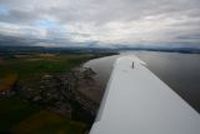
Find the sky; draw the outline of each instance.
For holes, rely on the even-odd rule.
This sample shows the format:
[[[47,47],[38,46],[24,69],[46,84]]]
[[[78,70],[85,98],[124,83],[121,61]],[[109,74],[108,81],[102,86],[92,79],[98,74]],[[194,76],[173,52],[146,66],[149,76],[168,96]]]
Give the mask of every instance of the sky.
[[[112,47],[120,45],[123,46],[141,47],[145,46],[149,47],[153,46],[160,47],[187,47],[200,48],[200,0],[0,0],[0,45],[23,45],[44,46],[48,47],[61,46],[65,47],[74,46]]]

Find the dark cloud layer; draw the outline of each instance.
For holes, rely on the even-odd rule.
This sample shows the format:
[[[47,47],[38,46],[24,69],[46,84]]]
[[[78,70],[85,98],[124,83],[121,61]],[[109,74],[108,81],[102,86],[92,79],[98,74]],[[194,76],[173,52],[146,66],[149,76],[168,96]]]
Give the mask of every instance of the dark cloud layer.
[[[187,44],[195,47],[199,47],[200,39],[200,0],[72,0],[47,0],[43,1],[39,0],[0,0],[0,33],[5,40],[12,37],[11,42],[15,38],[36,40],[36,42],[41,42],[40,45],[47,45],[45,46],[57,45],[68,46],[71,42],[71,45],[80,44],[84,45],[90,42],[99,42],[99,44],[124,44],[134,45],[137,44],[156,44],[160,45],[165,44]]]

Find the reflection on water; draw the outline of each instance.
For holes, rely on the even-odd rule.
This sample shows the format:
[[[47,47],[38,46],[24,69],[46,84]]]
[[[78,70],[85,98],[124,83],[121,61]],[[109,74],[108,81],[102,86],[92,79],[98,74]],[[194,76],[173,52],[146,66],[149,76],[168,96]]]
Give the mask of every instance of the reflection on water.
[[[140,51],[138,52],[121,53],[121,55],[125,55],[134,54],[140,58],[142,60],[147,63],[147,67],[162,80],[166,83],[176,92],[190,104],[199,112],[200,112],[200,54],[189,54],[173,53],[151,52]],[[101,81],[102,86],[105,87],[111,73],[113,64],[117,57],[121,56],[119,55],[115,56],[110,56],[102,58],[95,59],[88,62],[83,66],[90,67],[97,73],[96,78],[100,83]]]
[[[104,87],[106,86],[107,82],[109,79],[110,75],[112,71],[113,65],[115,61],[118,56],[106,56],[108,57],[100,58],[99,58],[91,60],[84,65],[85,67],[89,67],[91,68],[97,73],[96,78],[102,85]]]

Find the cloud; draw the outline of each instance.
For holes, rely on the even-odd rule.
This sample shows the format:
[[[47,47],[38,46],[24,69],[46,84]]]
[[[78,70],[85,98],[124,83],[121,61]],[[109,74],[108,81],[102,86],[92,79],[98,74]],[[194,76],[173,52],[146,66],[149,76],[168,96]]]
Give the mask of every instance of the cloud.
[[[72,0],[47,0],[43,1],[39,0],[0,0],[0,34],[6,36],[12,36],[24,38],[31,38],[39,41],[41,40],[47,40],[48,44],[52,44],[48,41],[57,42],[70,42],[73,46],[75,43],[84,45],[91,42],[98,42],[102,44],[127,44],[131,45],[140,44],[156,44],[160,45],[165,44],[188,44],[186,45],[196,44],[192,46],[198,46],[200,42],[200,0],[119,0]]]

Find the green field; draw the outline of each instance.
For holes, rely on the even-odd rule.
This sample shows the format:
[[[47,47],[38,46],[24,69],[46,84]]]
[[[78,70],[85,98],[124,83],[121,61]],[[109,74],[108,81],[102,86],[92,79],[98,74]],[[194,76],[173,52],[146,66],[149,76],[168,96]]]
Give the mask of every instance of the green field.
[[[68,120],[56,114],[40,108],[39,106],[34,105],[27,102],[23,102],[20,98],[16,97],[11,97],[13,98],[5,99],[1,99],[0,102],[1,111],[0,112],[0,133],[14,133],[25,134],[29,133],[34,134],[44,133],[51,134],[63,133],[64,134],[82,134],[86,128],[87,124],[81,123],[82,122],[77,122],[70,120]]]
[[[32,55],[30,56],[5,58],[1,65],[0,66],[0,74],[1,76],[6,74],[9,73],[16,73],[21,78],[25,78],[36,75],[41,75],[45,73],[60,73],[69,71],[72,67],[76,66],[91,58],[93,56],[91,55],[51,55],[53,56],[45,55]]]
[[[6,77],[8,74],[12,74],[18,77],[18,82],[20,82],[24,84],[28,84],[28,86],[37,86],[37,82],[43,75],[48,74],[52,74],[52,75],[64,73],[70,71],[73,67],[78,66],[82,63],[93,57],[93,55],[85,55],[87,54],[81,55],[53,55],[45,54],[41,55],[34,55],[20,56],[6,57],[0,65],[0,80]],[[3,83],[0,81],[0,89],[2,85],[10,82],[3,82]]]
[[[66,119],[54,113],[50,112],[43,107],[36,104],[31,103],[22,99],[21,98],[20,94],[15,94],[14,96],[8,97],[0,97],[0,133],[8,132],[15,133],[60,133],[79,134],[83,133],[87,125],[87,124]],[[7,87],[3,90],[12,90],[14,83],[16,82],[22,85],[37,88],[39,81],[43,75],[48,74],[53,75],[66,73],[70,71],[74,67],[79,66],[86,61],[94,57],[91,55],[54,55],[45,54],[41,55],[27,55],[19,56],[14,55],[10,57],[5,57],[1,58],[0,71],[0,87]],[[13,77],[18,79],[13,81]]]
[[[10,131],[12,127],[18,123],[32,114],[39,111],[39,107],[32,105],[28,103],[24,102],[19,98],[15,96],[16,97],[9,98],[5,99],[7,98],[2,99],[1,97],[0,102],[0,133]]]

